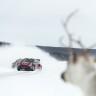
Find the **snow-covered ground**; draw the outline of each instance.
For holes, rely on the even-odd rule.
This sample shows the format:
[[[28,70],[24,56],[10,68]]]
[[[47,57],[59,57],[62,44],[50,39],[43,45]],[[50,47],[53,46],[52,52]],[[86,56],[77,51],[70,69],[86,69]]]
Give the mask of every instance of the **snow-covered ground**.
[[[57,61],[57,60],[49,56],[49,54],[45,53],[39,49],[35,47],[21,46],[12,46],[10,47],[6,47],[0,48],[0,95],[3,96],[83,96],[83,94],[81,90],[76,86],[73,85],[69,83],[65,83],[65,82],[61,80],[60,75],[64,69],[65,71],[67,66],[66,62]],[[26,58],[24,57],[35,58],[40,58],[41,62],[41,63],[43,67],[42,71],[39,71],[37,70],[33,72],[27,72],[21,71],[23,72],[19,72],[15,69],[12,69],[11,66],[12,62],[13,62],[19,58]]]

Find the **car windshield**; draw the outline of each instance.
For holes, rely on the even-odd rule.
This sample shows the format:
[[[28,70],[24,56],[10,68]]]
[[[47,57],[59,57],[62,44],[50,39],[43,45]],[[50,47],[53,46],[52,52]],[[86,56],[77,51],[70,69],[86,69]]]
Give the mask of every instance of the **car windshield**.
[[[33,59],[30,59],[26,58],[21,61],[25,62],[33,62]]]

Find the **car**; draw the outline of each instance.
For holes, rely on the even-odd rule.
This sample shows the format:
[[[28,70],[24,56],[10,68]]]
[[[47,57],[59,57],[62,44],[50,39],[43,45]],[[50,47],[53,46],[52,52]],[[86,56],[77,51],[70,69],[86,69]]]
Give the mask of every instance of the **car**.
[[[33,71],[37,69],[41,70],[42,69],[42,65],[40,63],[40,59],[26,58],[22,59],[18,59],[14,62],[12,64],[12,68],[18,67],[17,68],[18,71],[24,70],[22,71]]]

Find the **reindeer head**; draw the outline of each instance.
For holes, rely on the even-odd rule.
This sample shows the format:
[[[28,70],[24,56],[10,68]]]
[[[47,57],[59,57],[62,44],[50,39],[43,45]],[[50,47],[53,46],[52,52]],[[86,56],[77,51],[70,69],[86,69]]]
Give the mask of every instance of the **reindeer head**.
[[[72,36],[69,31],[67,27],[68,22],[69,20],[73,15],[76,11],[74,12],[73,13],[69,15],[64,24],[65,29],[67,34],[69,38],[69,47],[68,47],[70,54],[68,62],[68,66],[66,71],[61,74],[61,78],[65,81],[66,81],[79,85],[81,85],[82,81],[83,83],[83,78],[86,78],[87,74],[91,72],[93,69],[94,71],[94,68],[95,56],[93,56],[89,54],[89,50],[85,48],[81,41],[82,40],[76,40],[72,38]],[[78,44],[82,47],[82,52],[77,52],[71,48],[72,46],[72,42],[74,42]],[[94,45],[90,47],[90,48],[94,47]]]
[[[82,85],[80,84],[82,83],[84,78],[86,78],[87,73],[88,75],[93,69],[94,71],[94,67],[95,57],[93,56],[91,56],[87,53],[82,52],[80,53],[75,52],[71,54],[69,59],[68,62],[68,66],[66,70],[66,71],[61,74],[61,78],[65,81],[67,81],[78,85]]]

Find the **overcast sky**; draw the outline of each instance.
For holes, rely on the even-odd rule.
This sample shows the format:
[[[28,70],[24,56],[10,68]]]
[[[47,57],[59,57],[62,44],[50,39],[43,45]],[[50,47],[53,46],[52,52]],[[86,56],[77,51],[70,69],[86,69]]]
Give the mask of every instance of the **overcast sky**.
[[[69,26],[70,31],[74,34],[72,35],[76,37],[81,37],[81,38],[83,42],[87,47],[96,42],[95,33],[96,35],[96,0],[0,0],[0,40],[2,41],[6,41],[17,44],[36,45],[56,46],[61,46],[59,42],[59,38],[62,36],[64,36],[64,41],[63,41],[65,45],[68,45],[68,40],[67,40],[65,31],[62,25],[62,21],[64,21],[70,12],[74,11],[75,9],[79,9],[78,13],[71,19]],[[74,44],[74,48],[78,46]]]

